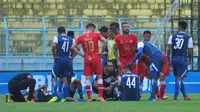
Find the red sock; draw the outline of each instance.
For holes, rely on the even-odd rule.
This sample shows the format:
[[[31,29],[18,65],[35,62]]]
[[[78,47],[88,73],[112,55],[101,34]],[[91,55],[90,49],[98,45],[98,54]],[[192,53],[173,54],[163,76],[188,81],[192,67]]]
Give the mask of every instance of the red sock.
[[[160,94],[158,86],[156,86],[156,93],[158,99],[160,96]]]
[[[161,81],[160,84],[161,84],[160,91],[160,97],[163,99],[165,91],[166,86],[165,81]]]
[[[98,79],[98,94],[99,98],[103,97],[103,80],[102,79]]]
[[[91,90],[90,81],[86,81],[86,92],[89,100],[90,98],[91,100]]]

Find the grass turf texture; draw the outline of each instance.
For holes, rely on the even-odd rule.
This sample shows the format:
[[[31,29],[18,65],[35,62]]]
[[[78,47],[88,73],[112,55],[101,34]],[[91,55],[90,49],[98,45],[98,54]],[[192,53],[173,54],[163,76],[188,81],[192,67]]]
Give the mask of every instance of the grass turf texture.
[[[102,103],[100,102],[89,102],[91,103],[85,102],[68,102],[62,103],[58,102],[54,103],[6,103],[5,100],[5,95],[0,95],[0,112],[65,112],[115,112],[200,112],[200,95],[198,94],[192,94],[188,95],[192,98],[192,101],[184,101],[181,94],[180,96],[179,94],[179,100],[177,101],[172,101],[172,95],[168,95],[169,97],[170,98],[164,101],[148,102],[147,100],[149,96],[149,94],[143,94],[141,101],[137,102],[129,102],[115,101]],[[93,98],[98,98],[95,96],[93,96]]]

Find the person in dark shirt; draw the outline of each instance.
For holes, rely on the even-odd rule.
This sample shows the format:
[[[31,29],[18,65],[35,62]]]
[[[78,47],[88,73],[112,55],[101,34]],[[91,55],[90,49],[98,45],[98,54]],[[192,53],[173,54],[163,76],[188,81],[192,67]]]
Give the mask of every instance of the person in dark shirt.
[[[25,99],[23,95],[20,91],[28,88],[29,86],[28,102],[34,102],[33,95],[36,82],[35,78],[34,80],[31,74],[29,73],[22,73],[17,75],[8,82],[8,89],[11,95],[9,95],[8,94],[7,99],[11,99],[10,98],[15,102],[25,102]]]
[[[114,67],[113,69],[113,65],[112,61],[106,61],[104,64],[102,79],[103,79],[103,95],[104,99],[113,98],[115,97],[115,93],[114,90],[115,86],[117,83],[116,79],[117,75],[115,71],[113,71]],[[92,84],[92,88],[94,92],[98,94],[98,86],[97,77],[96,77]]]

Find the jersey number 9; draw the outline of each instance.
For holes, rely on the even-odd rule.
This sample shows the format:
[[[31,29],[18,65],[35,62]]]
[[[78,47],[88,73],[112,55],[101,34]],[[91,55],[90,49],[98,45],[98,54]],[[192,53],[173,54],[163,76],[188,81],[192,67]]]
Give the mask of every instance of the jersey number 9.
[[[62,46],[63,53],[64,52],[68,52],[69,50],[69,42],[68,41],[66,42],[65,40]]]
[[[132,85],[134,89],[136,86],[136,78],[134,77],[133,76],[132,81],[130,77],[128,77],[126,83],[126,87],[127,85],[130,89]]]

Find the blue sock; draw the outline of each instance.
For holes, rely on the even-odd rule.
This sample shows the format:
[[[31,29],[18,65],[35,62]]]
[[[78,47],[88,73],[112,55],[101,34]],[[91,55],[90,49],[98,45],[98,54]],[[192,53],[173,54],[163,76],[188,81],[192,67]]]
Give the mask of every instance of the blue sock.
[[[174,98],[177,99],[179,92],[179,91],[181,87],[181,81],[180,80],[176,80],[175,85],[175,89]]]
[[[83,97],[83,93],[82,86],[80,86],[77,88],[80,98],[81,99],[85,99]]]
[[[70,96],[70,88],[69,84],[65,83],[64,85],[63,83],[63,89],[62,94],[63,92],[62,97],[63,98],[71,97]]]
[[[181,81],[181,88],[180,89],[183,95],[183,97],[187,97],[185,90],[185,87],[183,81]]]
[[[155,99],[156,88],[157,84],[157,79],[152,79],[151,82],[152,80],[151,89],[152,89],[151,92],[151,97],[149,98]]]
[[[54,96],[52,97],[57,96],[57,83],[56,82],[52,82],[52,96]]]

